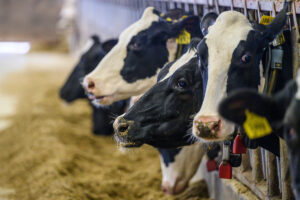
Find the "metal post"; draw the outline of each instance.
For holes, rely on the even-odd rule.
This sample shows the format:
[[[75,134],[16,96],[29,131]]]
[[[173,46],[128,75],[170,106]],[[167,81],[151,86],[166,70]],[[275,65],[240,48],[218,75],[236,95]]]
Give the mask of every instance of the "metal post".
[[[270,151],[265,151],[266,160],[266,164],[267,186],[267,192],[269,197],[275,196],[279,194],[278,180],[276,168],[276,156],[272,153],[268,152]]]
[[[280,158],[281,172],[282,190],[282,200],[288,200],[293,199],[293,195],[291,187],[291,183],[289,174],[289,170],[287,153],[287,146],[284,140],[280,139]]]
[[[256,183],[262,180],[263,178],[262,165],[260,157],[260,149],[258,148],[253,150],[252,151],[252,176],[253,176]]]

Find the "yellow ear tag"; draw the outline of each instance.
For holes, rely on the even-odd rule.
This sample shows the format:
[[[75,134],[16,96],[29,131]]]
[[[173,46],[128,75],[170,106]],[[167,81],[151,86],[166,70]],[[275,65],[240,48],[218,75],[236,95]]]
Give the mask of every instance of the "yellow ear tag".
[[[191,34],[187,31],[184,29],[176,39],[176,43],[178,44],[182,44],[185,45],[190,43],[191,39]]]
[[[275,46],[278,46],[284,43],[285,41],[285,39],[283,33],[281,33],[281,34],[277,36],[273,42],[274,47]],[[261,17],[260,24],[267,25],[271,23],[274,18],[275,17],[269,16],[264,15]]]
[[[169,16],[168,18],[167,16],[166,21],[171,22],[172,22],[172,20]]]
[[[246,116],[246,120],[243,125],[244,129],[246,133],[250,139],[254,139],[258,138],[271,134],[272,130],[271,126],[269,124],[268,120],[264,117],[251,112],[247,109],[245,111]]]

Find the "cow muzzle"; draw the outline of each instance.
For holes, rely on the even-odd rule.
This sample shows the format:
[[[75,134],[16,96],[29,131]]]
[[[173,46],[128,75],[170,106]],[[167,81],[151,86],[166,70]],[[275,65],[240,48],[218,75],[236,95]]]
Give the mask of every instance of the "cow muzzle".
[[[178,180],[176,179],[175,183],[173,185],[168,182],[169,181],[164,181],[161,186],[162,191],[166,194],[173,195],[174,195],[178,194],[182,192],[187,188],[188,184],[187,182]]]
[[[123,116],[118,116],[120,117],[117,117],[113,124],[114,132],[115,130],[115,138],[118,143],[123,147],[129,148],[132,147],[138,147],[142,145],[143,144],[142,142],[134,141],[134,137],[129,135],[129,131],[134,125],[134,121],[130,120],[126,120]]]
[[[115,102],[116,101],[116,97],[115,93],[114,93],[103,95],[100,94],[100,91],[98,87],[99,84],[93,79],[92,78],[87,76],[87,78],[86,76],[82,82],[82,85],[86,92],[86,94],[89,100],[91,100],[94,105],[109,105]]]
[[[206,140],[219,140],[220,138],[222,126],[222,121],[219,117],[213,116],[201,116],[196,119],[194,119],[193,126],[193,134],[197,137],[202,138]]]

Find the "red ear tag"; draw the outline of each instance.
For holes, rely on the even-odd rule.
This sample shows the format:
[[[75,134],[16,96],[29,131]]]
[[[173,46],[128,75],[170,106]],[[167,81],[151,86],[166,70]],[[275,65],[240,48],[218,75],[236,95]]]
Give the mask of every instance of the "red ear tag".
[[[232,177],[232,167],[230,163],[229,162],[225,162],[223,160],[219,167],[219,178],[226,179],[231,179]]]
[[[242,140],[241,139],[241,138],[239,134],[235,137],[233,145],[233,154],[245,154],[247,149],[244,144]]]
[[[214,160],[208,160],[206,163],[207,171],[210,172],[217,170],[217,162]]]

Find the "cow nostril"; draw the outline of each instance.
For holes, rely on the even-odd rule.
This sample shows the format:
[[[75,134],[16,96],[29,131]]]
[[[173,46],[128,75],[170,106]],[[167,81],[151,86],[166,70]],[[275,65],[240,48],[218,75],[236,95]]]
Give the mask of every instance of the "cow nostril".
[[[125,123],[122,123],[118,125],[118,131],[121,133],[123,133],[127,131],[129,127],[129,124]]]
[[[88,89],[93,89],[95,87],[95,83],[94,82],[90,80],[88,83]]]
[[[168,186],[166,186],[162,185],[161,187],[161,191],[162,189],[163,193],[168,194],[170,194],[170,190]]]

